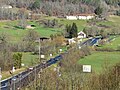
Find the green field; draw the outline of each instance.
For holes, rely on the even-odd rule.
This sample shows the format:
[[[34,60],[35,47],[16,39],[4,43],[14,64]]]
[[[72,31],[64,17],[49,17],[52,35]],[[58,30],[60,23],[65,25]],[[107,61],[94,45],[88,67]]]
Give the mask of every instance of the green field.
[[[79,60],[78,63],[84,65],[91,65],[92,66],[92,70],[94,73],[94,71],[98,73],[102,72],[103,71],[103,67],[107,65],[107,66],[111,66],[117,64],[115,63],[120,63],[120,52],[95,52],[91,55],[87,56],[84,58]]]
[[[7,35],[7,38],[9,38],[9,41],[13,42],[17,42],[23,39],[24,35],[25,36],[29,29],[23,29],[17,28],[14,26],[18,26],[19,22],[20,21],[4,21],[0,22],[0,33],[3,33]],[[41,25],[40,25],[35,21],[27,21],[28,26],[29,24],[34,25],[36,26],[34,30],[37,31],[40,36],[43,36],[48,37],[52,34],[54,34],[62,32],[64,28],[48,28],[44,27]],[[48,19],[52,19],[56,18],[54,19],[58,20],[59,23],[64,25],[68,24],[72,24],[74,22],[77,24],[79,32],[80,31],[86,26],[86,21],[80,20],[71,20],[73,21],[69,20],[71,21],[65,19],[57,18],[53,17],[55,18],[51,17],[48,17]]]
[[[120,27],[120,17],[118,16],[110,15],[112,16],[109,16],[107,21],[103,21],[96,23],[99,24],[106,25],[112,27],[110,26],[115,26]]]
[[[19,22],[20,21],[1,21],[0,24],[0,33],[5,33],[9,39],[9,41],[13,42],[17,42],[21,40],[25,35],[29,29],[21,29],[14,27],[17,26],[18,26]],[[41,25],[40,25],[35,21],[27,21],[28,26],[30,24],[32,24],[36,26],[36,28],[34,30],[38,32],[40,35],[41,36],[49,37],[51,34],[59,33],[63,31],[64,28],[46,28]],[[68,20],[64,18],[50,17],[44,17],[41,19],[45,20],[43,19],[54,19],[58,20],[58,23],[61,24],[65,25],[68,24],[73,24],[71,23],[75,22],[78,28],[78,31],[80,31],[87,26],[87,21],[85,20]],[[120,26],[119,22],[120,24],[120,17],[116,16],[110,16],[107,21],[103,21],[96,23],[99,24],[110,26],[111,26],[113,27],[111,28],[115,28],[112,26],[117,26],[118,27]]]
[[[7,22],[0,22],[0,33],[2,33],[6,34],[9,39],[9,41],[16,42],[21,40],[25,35],[28,31],[30,29],[21,29],[14,27],[17,26],[18,22],[19,21],[9,21]],[[38,23],[28,21],[28,23],[33,24],[37,27],[34,29],[34,30],[38,32],[39,35],[40,33],[40,36],[44,36],[48,37],[52,34],[59,33],[60,31],[56,29],[52,28],[45,28],[42,26],[38,25]]]
[[[108,43],[107,43],[104,45],[98,48],[105,49],[103,48],[108,48],[116,50],[118,49],[119,46],[120,48],[120,36],[115,36],[114,39],[113,39]]]
[[[85,28],[87,25],[87,20],[68,20],[64,18],[50,17],[43,17],[43,18],[51,20],[55,19],[58,20],[59,23],[61,24],[68,25],[66,24],[71,24],[71,26],[73,22],[76,23],[77,27],[78,27],[78,31],[84,30],[82,29]]]
[[[87,27],[87,21],[83,20],[68,20],[64,19],[59,21],[61,22],[59,23],[63,23],[64,25],[69,24],[73,25],[72,24],[73,22],[76,23],[77,27],[78,27],[78,31],[82,31],[85,27],[86,25]]]
[[[26,64],[25,65],[25,67],[33,66],[34,65],[38,63],[39,61],[39,56],[37,55],[32,55],[32,53],[22,53],[23,57],[22,55],[22,63]]]

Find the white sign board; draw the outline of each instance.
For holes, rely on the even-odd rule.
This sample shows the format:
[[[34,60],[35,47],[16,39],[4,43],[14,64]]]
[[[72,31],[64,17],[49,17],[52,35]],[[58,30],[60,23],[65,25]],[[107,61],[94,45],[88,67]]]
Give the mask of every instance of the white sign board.
[[[80,45],[79,48],[80,49],[81,49]]]
[[[12,72],[15,72],[15,67],[13,67],[12,70]]]
[[[25,66],[26,65],[22,63],[21,66]]]
[[[83,72],[91,72],[91,65],[83,65]]]
[[[45,58],[45,55],[41,55],[41,58]]]
[[[49,55],[52,57],[52,54]]]
[[[59,49],[60,52],[62,52],[62,49]]]
[[[0,80],[2,77],[2,75],[0,75]]]

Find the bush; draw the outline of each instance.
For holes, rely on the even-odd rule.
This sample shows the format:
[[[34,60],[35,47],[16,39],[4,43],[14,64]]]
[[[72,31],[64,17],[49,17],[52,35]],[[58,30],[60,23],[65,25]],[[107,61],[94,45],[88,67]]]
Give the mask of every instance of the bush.
[[[116,13],[116,15],[120,16],[120,10],[117,10]]]

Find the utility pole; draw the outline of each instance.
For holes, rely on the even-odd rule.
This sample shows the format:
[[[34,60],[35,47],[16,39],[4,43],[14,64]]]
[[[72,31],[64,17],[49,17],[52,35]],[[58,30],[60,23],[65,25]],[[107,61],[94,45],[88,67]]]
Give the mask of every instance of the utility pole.
[[[12,79],[13,83],[13,90],[16,90],[16,86],[15,85],[16,81],[16,77],[15,77]]]
[[[41,50],[41,46],[40,37],[39,40],[39,60],[41,64],[41,52],[40,54]]]
[[[1,71],[1,66],[0,69],[0,90],[1,90],[1,79],[2,78]]]

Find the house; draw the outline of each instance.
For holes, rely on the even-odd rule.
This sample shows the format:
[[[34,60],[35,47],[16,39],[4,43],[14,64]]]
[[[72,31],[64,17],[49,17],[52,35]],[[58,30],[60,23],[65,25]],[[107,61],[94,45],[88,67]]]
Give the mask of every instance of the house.
[[[81,30],[78,34],[78,37],[76,38],[86,38],[86,34],[82,31]]]
[[[8,5],[4,5],[0,6],[0,8],[5,9],[9,9],[14,8],[12,6]]]
[[[71,20],[76,20],[79,19],[75,16],[66,16],[66,19]]]
[[[68,39],[68,43],[71,44],[77,43],[76,42],[74,39],[74,38],[70,39]]]
[[[72,15],[66,16],[66,19],[71,20],[89,20],[95,17],[95,15],[93,14],[75,14],[77,15]]]

